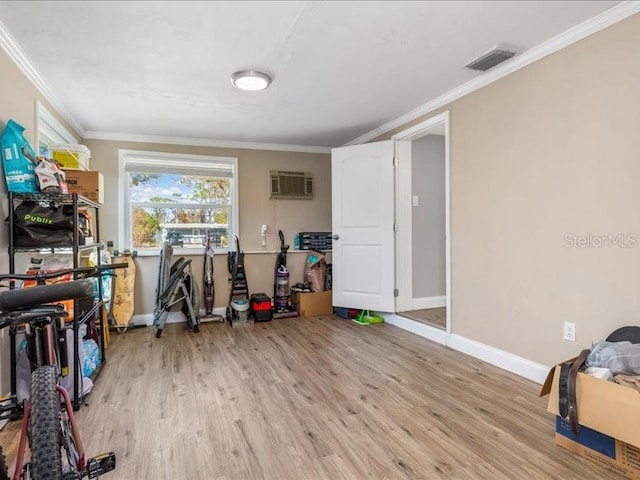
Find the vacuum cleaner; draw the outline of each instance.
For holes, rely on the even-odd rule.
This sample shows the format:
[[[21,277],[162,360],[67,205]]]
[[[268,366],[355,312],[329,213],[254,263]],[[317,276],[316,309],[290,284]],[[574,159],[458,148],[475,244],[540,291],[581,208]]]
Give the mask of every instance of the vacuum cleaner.
[[[213,314],[215,294],[214,279],[214,251],[212,243],[212,237],[211,233],[207,233],[205,250],[204,255],[203,288],[205,311],[204,315],[201,315],[199,319],[202,322],[206,322],[211,321],[224,323],[225,319],[224,316]]]
[[[279,318],[294,317],[299,316],[297,312],[291,305],[291,300],[289,286],[289,272],[286,266],[287,260],[287,253],[290,246],[285,244],[283,232],[279,229],[278,233],[280,240],[280,251],[276,258],[274,271],[273,318]]]
[[[226,311],[226,319],[234,326],[240,325],[253,324],[253,320],[249,314],[250,301],[249,296],[249,289],[246,274],[244,267],[244,252],[241,251],[238,236],[235,237],[236,248],[235,252],[229,250],[227,260],[229,275],[230,288],[228,305]]]

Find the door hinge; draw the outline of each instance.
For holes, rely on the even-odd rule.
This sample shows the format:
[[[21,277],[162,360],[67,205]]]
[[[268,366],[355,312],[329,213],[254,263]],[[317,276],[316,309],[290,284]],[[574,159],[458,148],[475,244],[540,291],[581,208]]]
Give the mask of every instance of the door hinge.
[[[393,166],[397,166],[398,165],[398,161],[397,157],[394,156],[392,160],[392,162]]]
[[[393,232],[398,232],[398,225],[399,224],[395,223],[393,225]]]
[[[398,297],[399,295],[399,291],[398,289],[394,289],[394,297]]]

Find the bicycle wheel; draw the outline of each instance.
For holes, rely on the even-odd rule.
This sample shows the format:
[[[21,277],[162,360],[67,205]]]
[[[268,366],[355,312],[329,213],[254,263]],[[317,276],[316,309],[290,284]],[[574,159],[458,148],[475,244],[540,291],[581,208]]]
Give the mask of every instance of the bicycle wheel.
[[[0,447],[0,480],[9,480],[8,469],[6,464],[4,455],[2,449],[1,445]]]
[[[31,384],[31,414],[29,424],[29,440],[31,451],[31,477],[35,480],[61,480],[62,472],[60,443],[61,439],[60,402],[58,394],[55,388],[58,376],[56,368],[51,366],[40,366],[32,373]]]

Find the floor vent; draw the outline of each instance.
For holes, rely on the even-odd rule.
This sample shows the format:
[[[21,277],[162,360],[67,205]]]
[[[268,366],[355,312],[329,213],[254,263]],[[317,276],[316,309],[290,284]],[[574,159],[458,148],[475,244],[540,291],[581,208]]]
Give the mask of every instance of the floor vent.
[[[493,49],[467,64],[465,67],[470,69],[484,72],[511,58],[517,54],[516,50],[499,47],[494,47]]]

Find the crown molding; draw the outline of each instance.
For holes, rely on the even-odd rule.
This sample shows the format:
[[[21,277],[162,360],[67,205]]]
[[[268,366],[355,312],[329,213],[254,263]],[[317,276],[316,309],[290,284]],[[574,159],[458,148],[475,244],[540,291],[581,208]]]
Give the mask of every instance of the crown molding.
[[[201,139],[185,137],[146,135],[106,132],[88,131],[83,127],[63,108],[51,89],[40,73],[28,59],[4,25],[0,20],[0,46],[23,73],[34,85],[43,96],[82,138],[92,139],[126,141],[136,142],[209,147],[263,150],[330,154],[331,147],[288,145],[262,143],[223,141],[210,139]]]
[[[503,64],[478,77],[463,84],[409,112],[345,144],[344,146],[356,145],[365,143],[414,120],[494,82],[516,71],[599,31],[640,12],[640,1],[625,1],[580,24],[514,57]]]
[[[127,142],[162,144],[205,147],[259,150],[280,151],[307,153],[331,154],[331,148],[320,146],[309,146],[248,142],[218,140],[212,139],[155,135],[133,134],[113,132],[90,131],[86,131],[82,139],[86,139]]]
[[[84,127],[71,116],[61,104],[58,100],[49,86],[35,66],[31,63],[17,43],[10,34],[4,24],[0,20],[0,46],[28,79],[33,83],[36,88],[43,96],[80,136],[84,135],[85,131]]]

